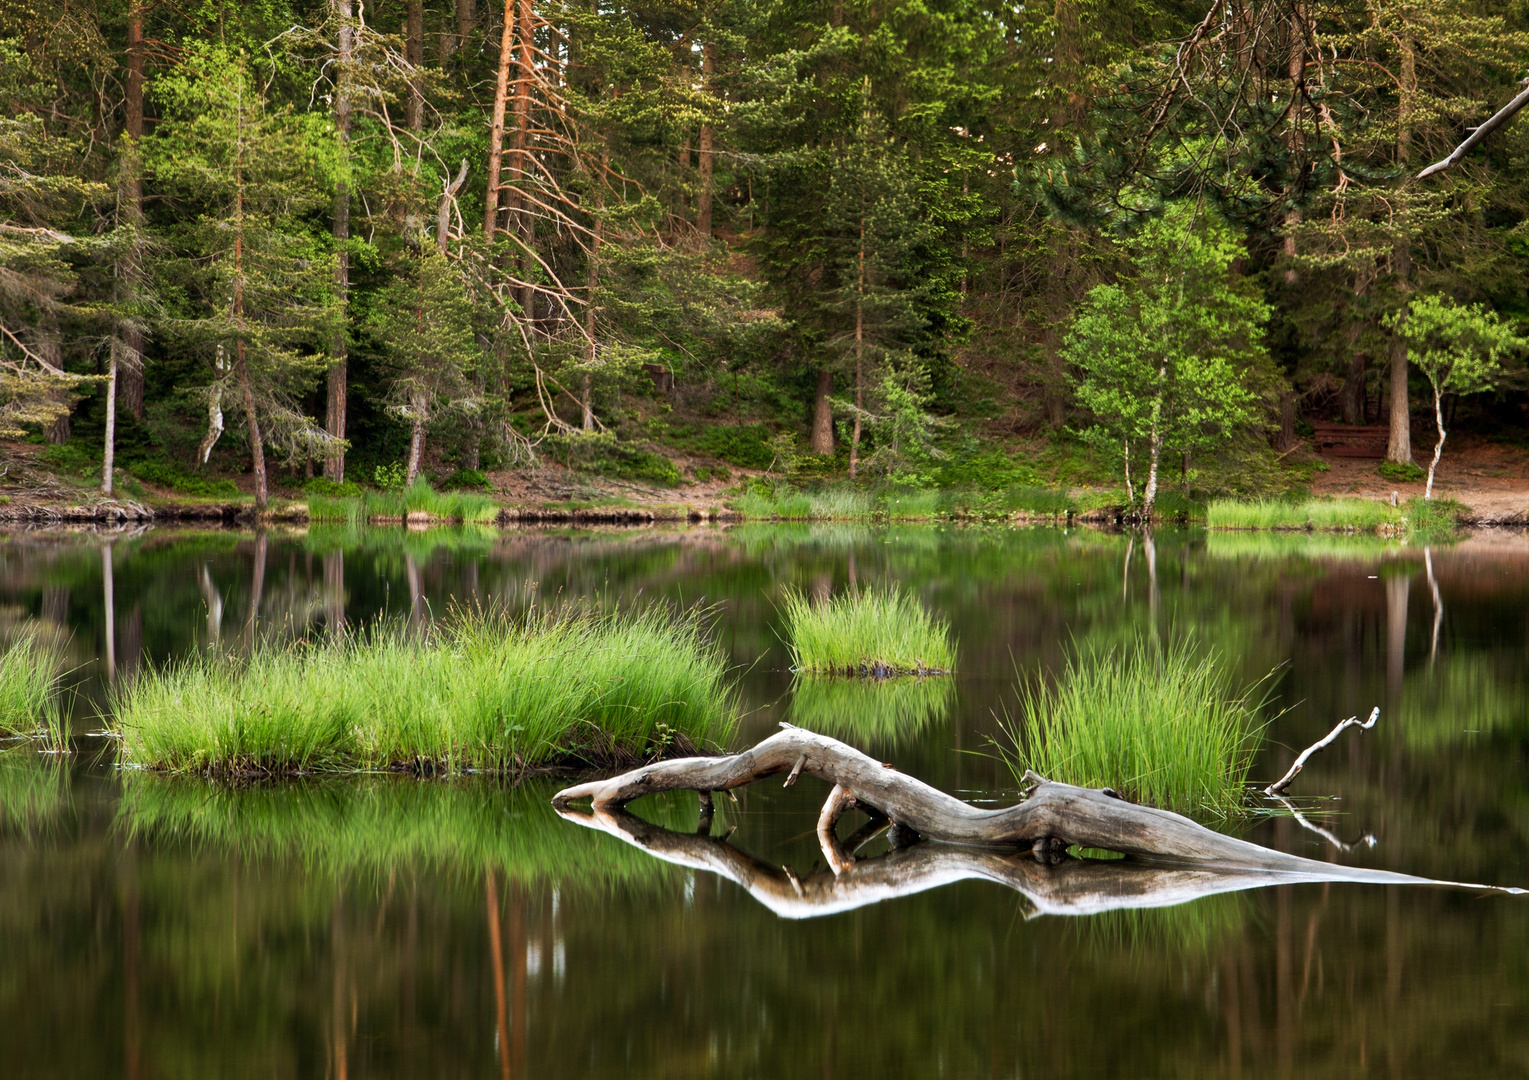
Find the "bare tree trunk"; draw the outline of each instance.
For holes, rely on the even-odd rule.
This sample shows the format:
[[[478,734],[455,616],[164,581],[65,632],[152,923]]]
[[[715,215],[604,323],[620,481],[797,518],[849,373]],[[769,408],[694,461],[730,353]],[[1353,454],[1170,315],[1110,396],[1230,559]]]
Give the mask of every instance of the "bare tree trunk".
[[[417,136],[422,132],[424,109],[422,90],[422,74],[424,45],[423,38],[423,9],[422,0],[407,0],[405,34],[405,59],[410,69],[408,94],[406,101],[406,122],[409,130]]]
[[[455,5],[456,27],[456,47],[461,50],[466,50],[469,46],[473,30],[477,17],[475,0],[456,0]]]
[[[334,440],[326,456],[324,470],[326,478],[334,483],[343,483],[345,476],[345,440],[348,400],[348,339],[345,324],[348,315],[350,208],[348,181],[343,173],[336,187],[332,220],[332,235],[336,242],[335,290],[341,313],[341,322],[330,343],[330,362],[326,382],[326,431]],[[354,50],[353,9],[352,0],[335,0],[335,14],[340,24],[338,32],[338,67],[334,105],[334,120],[342,158],[342,171],[348,162],[351,125],[351,106],[348,89]]]
[[[1429,468],[1425,490],[1425,500],[1431,500],[1436,470],[1441,457],[1446,435],[1442,410],[1442,403],[1439,388],[1435,385],[1434,391],[1436,428],[1438,437]]]
[[[696,228],[701,237],[710,238],[712,231],[714,148],[714,130],[709,123],[703,123],[699,132],[698,157],[699,183]],[[709,42],[703,48],[703,81],[709,90],[715,74],[717,46]]]
[[[534,323],[535,292],[528,280],[533,276],[535,264],[530,252],[535,233],[535,220],[523,194],[535,172],[530,150],[531,92],[535,74],[534,17],[532,0],[519,0],[517,82],[515,108],[514,153],[512,159],[512,181],[516,186],[512,195],[511,212],[522,249],[520,261],[523,280],[528,281],[520,290],[519,303],[527,322]]]
[[[406,486],[412,486],[418,477],[426,438],[424,408],[423,401],[416,400],[414,404],[410,448],[405,482]]]
[[[832,373],[825,367],[819,369],[816,389],[813,424],[810,439],[810,448],[812,453],[825,456],[833,455],[834,445],[831,406],[829,398],[833,391],[834,378]]]
[[[514,14],[517,0],[505,0],[499,58],[496,73],[496,85],[491,124],[484,220],[484,233],[486,241],[493,242],[498,228],[498,213],[501,201],[501,176],[505,121],[509,90],[509,70],[514,58]]]
[[[858,251],[854,341],[855,361],[855,397],[856,411],[853,424],[848,470],[848,476],[852,479],[857,476],[858,454],[862,431],[863,390],[864,300],[866,280],[866,228],[864,195],[862,191],[862,213],[859,225],[860,242]]]
[[[1350,348],[1348,356],[1348,367],[1340,399],[1343,420],[1345,424],[1360,425],[1366,423],[1365,404],[1366,354],[1353,347],[1360,331],[1354,328],[1350,335]]]
[[[107,497],[113,496],[114,476],[114,448],[119,369],[118,359],[120,348],[117,342],[113,341],[110,348],[109,369],[105,415],[105,432],[103,449],[102,492]]]
[[[125,133],[128,143],[120,158],[120,205],[135,229],[141,229],[143,221],[142,181],[143,91],[144,73],[143,0],[130,0],[128,14],[125,101]],[[118,369],[118,404],[140,421],[144,416],[144,375],[141,358],[144,344],[142,331],[134,317],[122,330],[121,337],[131,354]],[[135,299],[142,259],[142,241],[137,236],[124,260],[126,297],[130,302]]]
[[[1410,441],[1410,411],[1408,399],[1408,362],[1406,341],[1398,329],[1393,334],[1391,342],[1390,405],[1388,460],[1404,464],[1413,462]],[[1401,96],[1398,121],[1397,157],[1404,170],[1410,158],[1410,124],[1416,85],[1414,47],[1405,36],[1401,42]],[[1399,300],[1404,312],[1410,290],[1411,251],[1409,238],[1404,232],[1396,238],[1393,248],[1393,268],[1397,281]],[[1404,207],[1401,226],[1404,231],[1407,226]]]

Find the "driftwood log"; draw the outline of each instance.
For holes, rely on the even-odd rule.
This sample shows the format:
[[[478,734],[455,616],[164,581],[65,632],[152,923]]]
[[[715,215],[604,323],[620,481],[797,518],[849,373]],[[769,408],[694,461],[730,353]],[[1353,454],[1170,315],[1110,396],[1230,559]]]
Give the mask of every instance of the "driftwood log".
[[[1216,832],[1178,814],[1129,802],[1110,790],[1078,787],[1026,774],[1033,786],[1019,805],[991,810],[972,806],[832,738],[783,724],[783,731],[736,755],[657,762],[614,777],[565,788],[552,798],[562,816],[619,837],[666,860],[715,871],[736,881],[781,914],[800,915],[842,909],[968,877],[997,879],[1027,894],[1042,911],[1061,905],[1078,911],[1178,903],[1197,895],[1290,882],[1343,881],[1395,884],[1459,885],[1394,872],[1347,867],[1279,852]],[[834,785],[819,819],[819,839],[834,879],[849,877],[843,884],[818,883],[823,899],[808,902],[804,883],[788,872],[786,883],[795,903],[747,855],[709,836],[711,795],[786,772],[788,787],[804,772]],[[984,851],[924,845],[873,861],[875,869],[865,868],[835,835],[839,816],[854,806],[890,828],[896,849],[916,836]],[[648,794],[678,790],[698,791],[703,807],[701,834],[681,834],[650,825],[623,810],[626,803]],[[1132,861],[1071,860],[1057,854],[1072,845],[1131,855]],[[1059,885],[1077,872],[1090,875],[1085,886]],[[1037,867],[1056,872],[1059,864],[1078,868],[1036,879]],[[590,799],[589,812],[573,810],[573,803]]]

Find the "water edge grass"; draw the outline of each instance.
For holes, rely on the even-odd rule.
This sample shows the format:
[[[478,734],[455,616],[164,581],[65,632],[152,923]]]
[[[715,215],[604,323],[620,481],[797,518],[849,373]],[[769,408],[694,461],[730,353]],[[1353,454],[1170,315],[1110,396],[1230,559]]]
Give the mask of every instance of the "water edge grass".
[[[63,672],[64,654],[62,645],[33,628],[20,632],[0,654],[0,735],[32,735],[45,731],[57,741],[60,736],[62,721],[61,680]]]
[[[431,520],[472,524],[493,522],[499,514],[499,506],[489,497],[477,492],[461,490],[446,492],[435,491],[423,478],[407,489],[386,491],[366,490],[358,497],[338,497],[310,494],[307,499],[309,520],[316,522],[338,522],[354,526],[374,520],[403,521],[411,515],[423,514]]]
[[[797,590],[787,590],[782,604],[793,668],[802,672],[821,674],[890,676],[904,674],[944,674],[954,667],[955,649],[948,621],[935,619],[916,598],[894,586],[867,589],[814,602]]]
[[[1209,502],[1206,513],[1207,528],[1214,530],[1263,530],[1376,532],[1383,529],[1396,530],[1406,527],[1407,510],[1377,500],[1358,498],[1333,498],[1329,499],[1311,499],[1296,503],[1273,500],[1250,500],[1219,499]]]
[[[558,763],[609,764],[696,748],[728,739],[734,722],[734,694],[720,650],[706,638],[700,613],[653,607],[627,612],[534,612],[523,617],[459,611],[421,636],[396,625],[282,648],[261,648],[246,659],[206,654],[142,676],[116,705],[115,723],[123,739],[123,760],[170,771],[264,774],[405,767],[422,772],[476,770],[513,772]]]
[[[1243,806],[1248,772],[1267,723],[1260,718],[1268,678],[1236,692],[1216,652],[1199,653],[1187,639],[1164,645],[1140,639],[1118,648],[1075,651],[1056,683],[1021,681],[1018,693],[1021,719],[1006,718],[1003,726],[1012,747],[1005,749],[1017,778],[1028,768],[1047,778],[1089,787],[1112,787],[1131,800],[1181,812],[1231,816]]]

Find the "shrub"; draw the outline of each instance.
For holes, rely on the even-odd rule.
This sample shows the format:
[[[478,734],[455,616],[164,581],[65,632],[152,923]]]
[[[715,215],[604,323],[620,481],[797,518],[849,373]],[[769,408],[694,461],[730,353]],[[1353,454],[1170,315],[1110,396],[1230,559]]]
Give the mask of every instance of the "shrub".
[[[374,470],[374,484],[381,491],[387,492],[400,491],[404,488],[407,475],[405,466],[401,463],[396,463],[377,465]]]
[[[216,498],[234,498],[240,496],[240,492],[235,482],[228,479],[215,479],[186,473],[171,464],[152,462],[139,462],[127,467],[132,475],[143,481],[167,488],[178,493],[199,497]]]
[[[1243,804],[1246,778],[1264,728],[1258,717],[1263,701],[1253,697],[1266,680],[1234,692],[1219,657],[1212,651],[1198,657],[1187,640],[1165,647],[1139,640],[1124,647],[1074,653],[1057,683],[1020,683],[1018,694],[1022,720],[1005,719],[1004,727],[1012,748],[1008,754],[1017,777],[1028,768],[1050,779],[1091,787],[1112,787],[1130,799],[1184,812],[1235,813]]]
[[[316,477],[306,481],[303,488],[305,495],[334,499],[346,499],[359,498],[362,493],[360,486],[351,481],[337,483],[321,477]]]
[[[486,490],[491,486],[489,479],[485,473],[480,470],[462,468],[453,473],[442,482],[441,489],[447,491],[466,489]]]

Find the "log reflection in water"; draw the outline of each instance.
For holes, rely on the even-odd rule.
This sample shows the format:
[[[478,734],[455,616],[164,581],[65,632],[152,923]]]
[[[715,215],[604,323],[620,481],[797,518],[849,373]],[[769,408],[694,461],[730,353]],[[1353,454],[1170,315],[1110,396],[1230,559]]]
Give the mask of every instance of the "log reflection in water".
[[[1099,859],[1064,857],[1052,864],[1025,852],[992,851],[926,841],[868,859],[854,859],[846,843],[824,841],[826,860],[841,871],[824,870],[801,878],[790,868],[768,864],[732,845],[727,839],[674,831],[648,822],[625,810],[577,810],[562,806],[556,811],[566,820],[604,832],[672,864],[713,872],[745,889],[756,900],[782,918],[805,919],[841,913],[967,880],[989,881],[1018,891],[1028,903],[1027,919],[1040,915],[1085,916],[1113,910],[1168,907],[1219,894],[1289,884],[1335,882],[1423,885],[1519,893],[1524,890],[1434,880],[1385,871],[1312,862],[1309,869],[1274,871],[1140,862],[1131,858]]]

